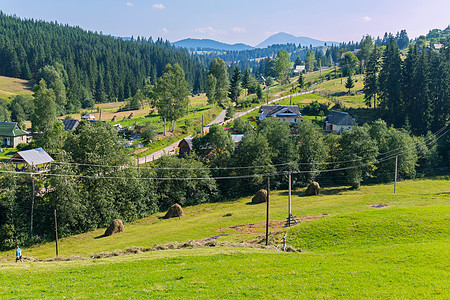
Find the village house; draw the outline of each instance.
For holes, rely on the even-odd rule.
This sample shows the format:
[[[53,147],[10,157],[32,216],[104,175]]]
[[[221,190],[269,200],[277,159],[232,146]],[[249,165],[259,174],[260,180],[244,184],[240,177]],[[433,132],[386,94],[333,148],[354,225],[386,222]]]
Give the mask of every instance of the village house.
[[[305,65],[297,65],[294,70],[294,74],[296,74],[305,70]]]
[[[193,149],[193,142],[192,144],[193,137],[187,137],[180,141],[180,142],[177,147],[179,151],[179,155],[180,157],[184,157],[190,153]],[[239,143],[240,143],[244,136],[244,134],[232,134],[231,137],[236,147],[237,147]]]
[[[299,109],[298,105],[262,105],[259,111],[259,120],[260,122],[266,118],[276,118],[280,120],[288,123],[292,125],[301,122],[303,119]]]
[[[0,122],[0,129],[1,147],[11,148],[15,148],[18,144],[23,143],[28,143],[31,139],[31,137],[27,137],[28,132],[22,130],[18,127],[17,122],[9,122],[3,121],[5,122]]]
[[[353,129],[351,128],[354,126],[354,122],[350,115],[346,112],[338,111],[334,110],[330,112],[330,113],[323,121],[323,130],[327,133],[331,133],[340,134],[345,130]]]

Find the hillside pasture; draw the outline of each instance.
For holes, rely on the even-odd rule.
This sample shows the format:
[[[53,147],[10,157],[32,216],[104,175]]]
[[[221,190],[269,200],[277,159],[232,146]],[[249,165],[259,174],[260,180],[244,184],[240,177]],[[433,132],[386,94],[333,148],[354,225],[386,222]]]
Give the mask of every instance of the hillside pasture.
[[[0,298],[157,298],[161,297],[176,298],[329,298],[339,297],[373,299],[407,298],[448,299],[448,251],[449,178],[434,179],[399,182],[397,194],[392,194],[392,184],[364,186],[358,191],[351,191],[343,187],[326,189],[321,196],[304,197],[301,190],[295,191],[293,198],[293,212],[297,217],[318,216],[289,229],[271,228],[270,243],[277,246],[284,231],[287,235],[288,244],[300,249],[301,253],[286,253],[273,249],[215,247],[159,251],[105,258],[64,261],[12,263],[12,253],[4,253],[0,277]],[[250,197],[224,203],[207,204],[185,208],[186,216],[180,219],[160,220],[161,213],[125,226],[125,233],[106,238],[95,238],[103,234],[101,230],[60,240],[60,253],[65,257],[76,254],[86,255],[136,246],[149,246],[178,241],[197,240],[228,233],[217,240],[230,241],[252,240],[264,243],[259,231],[251,232],[252,224],[264,223],[265,204],[248,205]],[[284,220],[287,212],[287,196],[285,191],[271,192],[270,220]],[[54,243],[24,249],[24,255],[45,258],[52,257]],[[9,261],[4,259],[9,254]]]
[[[32,89],[35,82],[16,78],[0,76],[0,98],[12,99],[14,97],[18,95],[33,95],[33,91]]]

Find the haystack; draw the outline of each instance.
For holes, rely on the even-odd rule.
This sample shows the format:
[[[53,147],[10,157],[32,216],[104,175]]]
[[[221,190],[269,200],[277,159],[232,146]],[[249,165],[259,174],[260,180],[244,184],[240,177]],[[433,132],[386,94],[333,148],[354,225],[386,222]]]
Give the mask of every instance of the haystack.
[[[115,115],[114,115],[111,121],[111,122],[115,122],[117,120],[117,116]]]
[[[320,186],[318,182],[312,182],[308,187],[305,192],[306,197],[307,196],[320,195]]]
[[[110,236],[119,233],[124,232],[124,227],[123,222],[119,219],[115,219],[111,224],[106,230],[104,235],[106,236]]]
[[[128,119],[132,119],[134,117],[134,113],[133,112],[129,114],[131,115],[128,116]]]
[[[262,189],[258,191],[252,199],[252,204],[256,204],[263,203],[267,202],[267,191],[264,189]]]
[[[168,219],[169,218],[173,218],[177,217],[179,218],[183,216],[183,211],[182,207],[178,204],[175,204],[171,206],[168,211],[164,217],[164,218]]]

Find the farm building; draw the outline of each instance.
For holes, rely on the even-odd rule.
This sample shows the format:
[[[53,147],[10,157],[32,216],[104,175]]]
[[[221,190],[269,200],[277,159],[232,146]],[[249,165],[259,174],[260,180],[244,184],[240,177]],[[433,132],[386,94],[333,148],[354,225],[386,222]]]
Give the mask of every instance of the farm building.
[[[85,120],[92,121],[96,119],[94,115],[90,113],[88,113],[84,115],[80,118],[83,120]]]
[[[79,121],[75,119],[57,119],[60,120],[64,125],[64,130],[67,131],[71,131],[75,130],[78,126],[79,125]]]
[[[27,132],[23,130],[22,130],[18,127],[17,122],[9,122],[3,121],[5,122],[0,122],[0,129],[1,147],[14,148],[19,144],[22,143],[27,143],[32,139],[29,137],[27,137]]]
[[[266,118],[276,118],[285,122],[292,124],[298,123],[302,121],[302,116],[299,110],[298,105],[262,105],[259,112],[259,122]]]
[[[26,166],[30,166],[37,172],[43,172],[47,171],[51,162],[54,161],[50,155],[46,151],[41,148],[36,148],[36,149],[20,151],[13,155],[13,157],[8,161],[16,165],[16,169],[22,169]],[[19,168],[19,165],[23,165],[23,167]]]
[[[328,133],[333,133],[340,134],[344,131],[342,130],[347,130],[352,129],[353,125],[354,127],[354,122],[350,115],[346,112],[343,112],[334,110],[330,112],[330,113],[323,121],[323,130]]]

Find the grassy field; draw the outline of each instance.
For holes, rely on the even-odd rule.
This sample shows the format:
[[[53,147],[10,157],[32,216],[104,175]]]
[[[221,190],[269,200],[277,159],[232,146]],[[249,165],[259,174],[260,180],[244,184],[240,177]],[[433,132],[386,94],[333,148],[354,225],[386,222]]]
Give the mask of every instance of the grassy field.
[[[1,253],[2,261],[0,271],[0,298],[160,298],[273,298],[277,299],[296,298],[335,298],[339,297],[365,299],[448,298],[449,246],[450,185],[448,177],[442,179],[405,181],[398,184],[397,194],[393,194],[392,184],[365,186],[354,192],[344,187],[325,189],[319,197],[304,197],[302,191],[294,191],[292,201],[293,213],[301,220],[300,224],[288,230],[281,226],[287,212],[287,194],[284,190],[271,193],[270,217],[271,221],[271,244],[277,244],[283,232],[287,233],[288,244],[302,250],[301,254],[251,248],[215,247],[184,250],[169,250],[91,260],[24,263],[12,263],[12,252]],[[185,208],[185,215],[182,219],[160,220],[161,213],[125,226],[125,233],[106,238],[95,238],[103,234],[103,229],[59,240],[61,254],[65,257],[77,254],[82,256],[134,246],[150,247],[156,243],[161,244],[203,239],[221,234],[229,234],[218,239],[225,241],[258,241],[264,230],[265,204],[249,205],[250,197],[228,202],[208,204]],[[53,257],[54,242],[22,250],[25,256],[44,258]],[[384,203],[384,208],[371,207]]]
[[[16,78],[0,76],[0,98],[11,99],[17,95],[32,95],[33,93],[32,89],[34,82]]]

